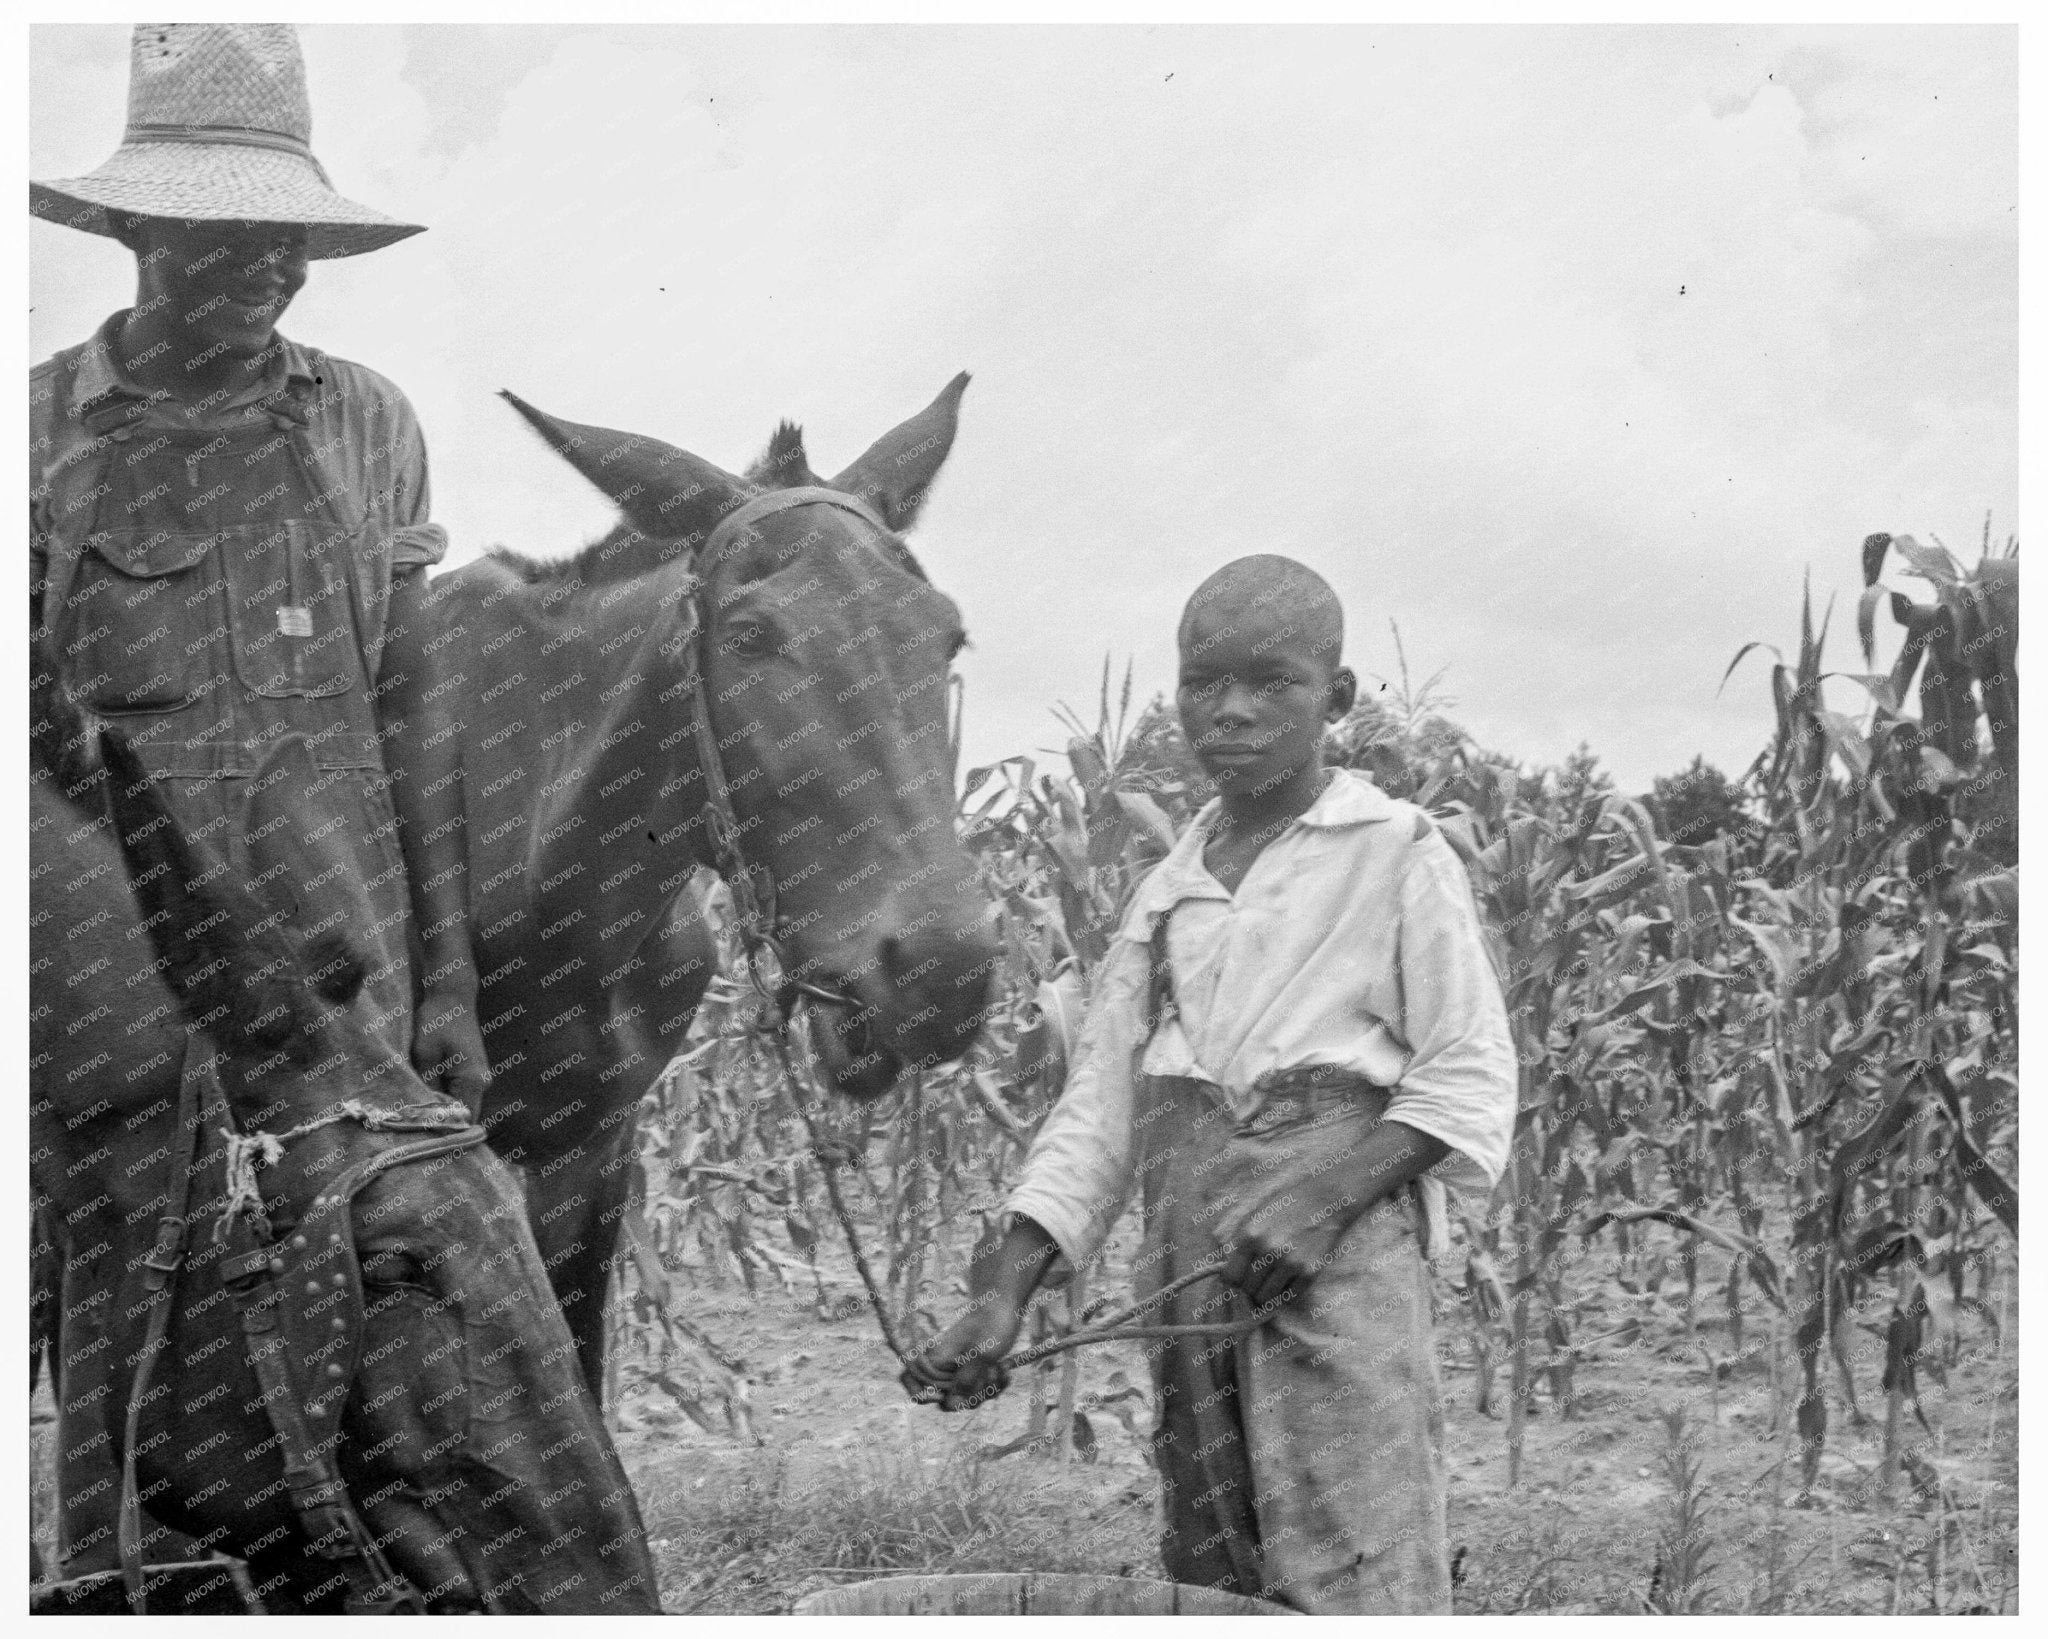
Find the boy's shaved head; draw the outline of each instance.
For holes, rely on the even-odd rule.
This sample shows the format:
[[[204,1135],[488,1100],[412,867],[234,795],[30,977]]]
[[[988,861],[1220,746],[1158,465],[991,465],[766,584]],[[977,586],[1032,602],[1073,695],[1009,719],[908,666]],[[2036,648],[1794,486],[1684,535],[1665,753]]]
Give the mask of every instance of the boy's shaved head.
[[[1355,705],[1356,679],[1341,662],[1343,615],[1335,593],[1320,575],[1288,557],[1263,554],[1236,559],[1207,578],[1189,599],[1178,630],[1179,672],[1176,696],[1183,731],[1229,813],[1243,821],[1287,819],[1307,811],[1326,782],[1321,746],[1326,725],[1340,721]]]
[[[1255,554],[1231,561],[1208,577],[1191,596],[1181,618],[1177,640],[1184,651],[1193,641],[1229,628],[1289,626],[1297,642],[1333,668],[1339,663],[1343,638],[1343,612],[1337,596],[1322,576],[1297,561],[1281,555]]]

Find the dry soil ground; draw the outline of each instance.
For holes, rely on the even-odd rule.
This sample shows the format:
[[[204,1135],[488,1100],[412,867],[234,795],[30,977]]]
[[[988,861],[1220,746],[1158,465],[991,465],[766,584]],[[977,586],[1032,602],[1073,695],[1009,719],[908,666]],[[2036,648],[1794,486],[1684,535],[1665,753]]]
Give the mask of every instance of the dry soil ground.
[[[1945,1384],[1925,1383],[1926,1429],[1907,1412],[1902,1445],[1912,1453],[1888,1497],[1880,1483],[1885,1409],[1881,1337],[1863,1329],[1854,1380],[1866,1422],[1856,1423],[1834,1377],[1829,1438],[1816,1487],[1801,1497],[1796,1447],[1786,1438],[1794,1387],[1784,1321],[1755,1300],[1738,1350],[1715,1288],[1690,1329],[1671,1296],[1632,1296],[1588,1259],[1578,1283],[1603,1295],[1581,1306],[1576,1335],[1623,1334],[1580,1358],[1568,1417],[1541,1378],[1530,1409],[1519,1480],[1511,1486],[1505,1419],[1475,1409],[1476,1374],[1457,1300],[1444,1288],[1440,1351],[1448,1404],[1450,1518],[1459,1611],[1642,1612],[1646,1600],[1725,1612],[2016,1612],[2017,1405],[2010,1267],[1986,1296],[2006,1313],[2002,1332],[1968,1318]],[[1094,1460],[1060,1463],[1028,1449],[991,1457],[1026,1433],[1029,1395],[1023,1383],[977,1413],[946,1415],[908,1403],[849,1270],[837,1283],[826,1269],[835,1318],[821,1318],[813,1295],[697,1287],[690,1314],[751,1366],[756,1445],[699,1429],[659,1391],[635,1391],[617,1410],[623,1454],[640,1491],[671,1611],[778,1612],[814,1589],[881,1574],[1027,1568],[1157,1576],[1156,1478],[1143,1449],[1148,1407],[1131,1399],[1093,1414]],[[1082,1351],[1081,1398],[1147,1379],[1135,1344]],[[1677,1525],[1665,1410],[1685,1410],[1696,1525]],[[1672,1533],[1690,1534],[1695,1574],[1665,1568]],[[1504,1362],[1493,1387],[1497,1414],[1508,1396]]]
[[[1879,1484],[1884,1414],[1878,1338],[1867,1332],[1855,1376],[1867,1423],[1854,1424],[1835,1378],[1828,1445],[1814,1492],[1798,1496],[1796,1451],[1783,1434],[1792,1388],[1781,1321],[1757,1304],[1738,1351],[1719,1305],[1703,1299],[1695,1328],[1664,1298],[1633,1297],[1613,1281],[1580,1280],[1604,1295],[1581,1308],[1577,1335],[1590,1338],[1640,1322],[1634,1342],[1594,1344],[1579,1363],[1569,1417],[1540,1379],[1527,1424],[1520,1481],[1511,1486],[1504,1418],[1475,1410],[1476,1371],[1449,1291],[1439,1337],[1448,1407],[1451,1536],[1459,1611],[1641,1612],[1649,1598],[1708,1610],[1852,1613],[2016,1610],[2017,1413],[2011,1266],[1988,1292],[2003,1330],[1968,1320],[1945,1386],[1926,1384],[1927,1429],[1908,1419],[1904,1444],[1913,1454],[1889,1498]],[[642,1501],[670,1611],[780,1613],[813,1589],[904,1571],[1044,1570],[1156,1576],[1156,1480],[1142,1438],[1149,1411],[1134,1397],[1094,1411],[1094,1458],[1063,1463],[1028,1449],[990,1456],[1026,1432],[1030,1393],[1023,1383],[980,1412],[949,1416],[907,1402],[850,1270],[826,1264],[827,1318],[811,1293],[700,1286],[685,1293],[691,1317],[748,1364],[755,1443],[697,1427],[660,1388],[636,1388],[614,1411],[622,1451]],[[1697,1464],[1694,1578],[1664,1571],[1674,1506],[1664,1409],[1684,1408]],[[1129,1344],[1082,1352],[1079,1403],[1146,1379],[1141,1355]],[[48,1424],[32,1417],[40,1503],[47,1500]],[[1507,1399],[1504,1367],[1495,1382],[1496,1412]]]

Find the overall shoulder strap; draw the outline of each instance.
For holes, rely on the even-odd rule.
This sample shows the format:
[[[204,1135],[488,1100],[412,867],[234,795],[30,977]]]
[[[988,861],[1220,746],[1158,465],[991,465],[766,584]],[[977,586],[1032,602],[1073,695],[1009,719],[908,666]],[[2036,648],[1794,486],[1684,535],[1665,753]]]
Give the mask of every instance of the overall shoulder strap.
[[[93,415],[79,415],[75,397],[77,363],[87,343],[62,351],[31,372],[31,426],[47,429],[42,437],[31,436],[30,481],[32,548],[37,555],[67,558],[77,550],[91,518],[89,490],[103,467],[94,457],[108,449],[108,433],[116,422],[125,422],[134,399],[124,398],[109,407],[103,427]],[[47,410],[38,410],[32,395],[45,389],[50,396]]]
[[[38,448],[32,438],[30,479],[32,488],[49,485],[54,474],[74,459],[78,451],[97,440],[94,430],[81,424],[74,401],[75,378],[78,360],[86,343],[63,350],[30,372],[30,415],[32,428],[39,424],[47,427],[47,441]],[[49,407],[39,413],[37,405],[38,394],[46,396]]]
[[[1146,1036],[1148,1040],[1171,1017],[1177,1015],[1178,1007],[1168,947],[1168,933],[1173,907],[1168,907],[1155,919],[1149,943],[1150,971],[1146,1011]]]
[[[308,376],[294,374],[287,377],[286,384],[266,402],[275,410],[302,426],[308,425],[326,409],[341,402],[333,361],[316,347],[295,342]]]

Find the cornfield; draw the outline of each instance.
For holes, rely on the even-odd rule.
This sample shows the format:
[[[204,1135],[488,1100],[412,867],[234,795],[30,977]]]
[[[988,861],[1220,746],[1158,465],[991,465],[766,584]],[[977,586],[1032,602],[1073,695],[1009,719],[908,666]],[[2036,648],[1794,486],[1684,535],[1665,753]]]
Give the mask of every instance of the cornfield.
[[[2011,542],[1967,569],[1943,548],[1875,535],[1864,544],[1859,673],[1823,670],[1830,615],[1803,604],[1796,652],[1749,644],[1728,668],[1767,650],[1774,732],[1719,810],[1681,822],[1682,802],[1645,802],[1483,752],[1444,716],[1432,684],[1392,688],[1331,731],[1330,757],[1429,810],[1464,861],[1491,934],[1521,1059],[1520,1115],[1510,1168],[1491,1202],[1467,1202],[1449,1283],[1484,1410],[1504,1391],[1510,1484],[1520,1477],[1525,1412],[1540,1384],[1570,1416],[1583,1294],[1600,1283],[1655,1294],[1669,1282],[1688,1329],[1704,1305],[1721,1305],[1736,1350],[1790,1347],[1785,1399],[1806,1487],[1814,1485],[1835,1406],[1859,1422],[1882,1402],[1885,1488],[1897,1481],[1925,1380],[1940,1381],[1965,1328],[2004,1324],[1987,1294],[2017,1235],[2017,556]],[[1093,725],[1065,711],[1067,773],[1016,757],[965,775],[958,822],[998,916],[1004,973],[988,1028],[968,1060],[918,1077],[883,1108],[825,1112],[901,1331],[927,1336],[963,1290],[966,1261],[1064,1077],[1094,974],[1133,882],[1164,853],[1208,792],[1168,708],[1113,696],[1106,665]],[[657,1388],[706,1428],[751,1436],[745,1367],[687,1318],[689,1283],[778,1283],[837,1315],[855,1299],[821,1267],[839,1237],[798,1107],[765,1034],[773,1021],[748,985],[718,980],[687,1045],[646,1100],[629,1249],[616,1281],[613,1397]],[[1083,1399],[1071,1354],[1034,1372],[1030,1440],[1061,1456],[1093,1446],[1090,1410],[1130,1422],[1143,1393],[1121,1379]],[[1850,1334],[1874,1301],[1883,1305],[1883,1364],[1876,1383],[1856,1380]],[[1038,1313],[1063,1305],[1070,1325],[1101,1309],[1082,1272]],[[1886,591],[1879,574],[1894,560],[1934,589],[1932,605]],[[1905,630],[1891,671],[1871,671],[1879,613]],[[1862,697],[1854,714],[1830,707],[1828,682]]]

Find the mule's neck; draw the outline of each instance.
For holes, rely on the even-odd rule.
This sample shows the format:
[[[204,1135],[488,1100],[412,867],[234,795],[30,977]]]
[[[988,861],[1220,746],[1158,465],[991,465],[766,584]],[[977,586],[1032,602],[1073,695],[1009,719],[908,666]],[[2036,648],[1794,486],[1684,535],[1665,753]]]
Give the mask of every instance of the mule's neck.
[[[576,665],[599,708],[541,794],[527,873],[531,911],[541,933],[578,964],[568,983],[608,987],[651,933],[698,867],[715,864],[702,816],[707,791],[693,723],[696,628],[693,577],[672,562],[635,584],[588,590],[577,613]]]

